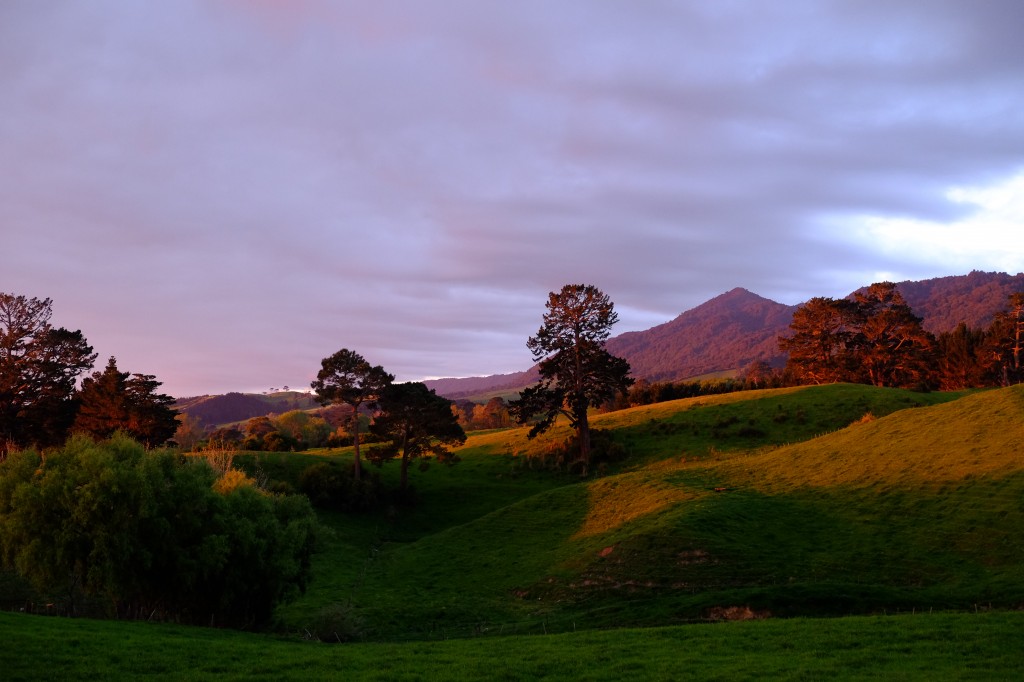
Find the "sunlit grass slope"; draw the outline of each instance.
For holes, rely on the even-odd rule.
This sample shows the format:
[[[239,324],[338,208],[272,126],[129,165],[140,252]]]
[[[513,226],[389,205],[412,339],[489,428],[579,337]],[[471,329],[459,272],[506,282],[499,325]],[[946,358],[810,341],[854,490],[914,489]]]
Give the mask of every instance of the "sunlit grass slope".
[[[913,410],[857,424],[840,432],[778,451],[751,457],[722,468],[722,472],[764,490],[785,490],[797,487],[845,486],[891,488],[906,488],[929,484],[932,489],[952,489],[946,485],[984,477],[1008,477],[1024,468],[1024,385],[971,395],[954,402],[922,410]]]
[[[428,471],[416,479],[422,502],[414,511],[400,511],[380,533],[374,551],[358,557],[358,583],[344,592],[314,588],[307,598],[287,611],[286,623],[295,628],[313,606],[341,602],[351,604],[366,638],[452,637],[495,632],[548,632],[597,627],[661,624],[740,615],[826,615],[1024,603],[1024,551],[1020,534],[1024,480],[1012,444],[1019,437],[1022,396],[1016,388],[961,397],[841,385],[727,395],[667,403],[598,416],[594,425],[609,430],[629,456],[609,467],[607,476],[586,480],[529,471],[526,455],[549,446],[542,441],[527,442],[522,429],[473,436],[457,468]]]
[[[644,488],[657,502],[646,501],[622,481],[597,482],[591,491],[576,478],[532,470],[530,457],[560,445],[569,432],[563,425],[548,437],[529,442],[524,428],[470,434],[460,465],[411,472],[421,500],[414,508],[394,507],[381,514],[321,514],[326,526],[309,591],[303,598],[280,609],[283,626],[294,629],[306,628],[322,608],[354,602],[360,605],[369,634],[387,631],[413,634],[438,628],[440,623],[517,618],[523,604],[507,599],[511,579],[522,581],[522,571],[505,569],[524,560],[536,567],[532,579],[539,579],[551,561],[541,549],[541,530],[555,532],[551,543],[558,556],[573,554],[576,542],[563,547],[562,536],[602,542],[598,529],[649,513],[649,505],[668,506],[686,492],[657,483],[657,475]],[[750,444],[752,438],[742,428],[756,422],[763,429],[760,441],[783,442],[805,439],[823,431],[836,429],[872,410],[879,415],[927,400],[950,399],[938,394],[925,396],[899,391],[881,391],[852,385],[733,394],[659,404],[595,417],[596,427],[611,429],[631,453],[619,466],[633,469],[639,462],[668,457],[673,460],[683,448],[693,457]],[[496,556],[487,566],[501,578],[468,591],[456,575],[451,575],[446,589],[418,580],[416,571],[392,578],[388,589],[376,592],[367,577],[391,575],[381,567],[402,563],[397,557],[408,556],[414,562],[421,551],[440,553],[439,574],[452,569],[444,566],[444,557],[490,542],[495,544],[489,551],[471,552],[461,561],[470,567],[482,556]],[[296,481],[302,469],[323,458],[349,458],[351,449],[305,454],[266,453],[237,458],[271,479]],[[542,508],[559,509],[559,503],[544,498],[528,503],[532,495],[565,487],[550,499],[577,499],[573,508],[583,526],[576,530],[577,519],[559,521]],[[585,512],[586,499],[613,485],[620,493]],[[512,555],[502,523],[520,527],[513,535],[526,544]],[[369,469],[394,486],[395,467]],[[471,523],[450,537],[431,535]],[[524,499],[528,504],[490,516],[486,516]],[[452,541],[460,535],[473,537],[472,542]],[[539,503],[541,511],[529,511]]]

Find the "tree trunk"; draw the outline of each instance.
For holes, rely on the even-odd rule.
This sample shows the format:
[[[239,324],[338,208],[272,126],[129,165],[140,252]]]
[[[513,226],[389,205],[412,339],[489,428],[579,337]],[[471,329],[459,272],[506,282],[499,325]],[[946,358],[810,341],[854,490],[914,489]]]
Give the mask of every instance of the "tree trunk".
[[[1022,349],[1021,344],[1022,328],[1024,328],[1024,319],[1022,319],[1022,312],[1024,312],[1024,308],[1017,308],[1015,312],[1016,313],[1015,330],[1015,340],[1013,350],[1013,368],[1016,374],[1020,371],[1020,357]],[[1020,379],[1019,374],[1017,379]]]
[[[583,368],[580,347],[580,335],[578,331],[574,335],[575,374],[575,381],[576,403],[575,408],[577,423],[577,433],[580,450],[580,459],[583,464],[583,474],[586,475],[590,462],[590,434],[588,418],[588,402],[584,395]]]
[[[583,474],[586,475],[589,469],[591,454],[590,431],[586,407],[584,404],[582,412],[578,420],[577,432],[580,450],[580,458],[583,464]]]
[[[354,480],[361,481],[361,466],[360,453],[359,430],[358,405],[353,405],[352,426],[354,453]]]
[[[409,430],[407,426],[403,433],[402,450],[402,455],[400,475],[400,492],[405,493],[407,488],[409,459],[408,452],[408,440]]]

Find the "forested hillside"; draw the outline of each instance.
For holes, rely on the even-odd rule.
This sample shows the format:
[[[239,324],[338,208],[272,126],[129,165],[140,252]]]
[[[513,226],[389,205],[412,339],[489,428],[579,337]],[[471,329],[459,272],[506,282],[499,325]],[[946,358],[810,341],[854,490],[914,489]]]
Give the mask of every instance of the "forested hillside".
[[[741,288],[736,288],[678,316],[675,320],[642,332],[629,332],[611,339],[607,344],[609,351],[628,360],[635,376],[654,381],[680,380],[709,373],[743,368],[758,360],[781,366],[786,356],[779,351],[777,339],[790,323],[795,307],[777,303]]]
[[[934,334],[952,330],[962,321],[972,328],[986,327],[992,321],[994,313],[1003,309],[1009,296],[1014,293],[1024,291],[1024,273],[1013,275],[1002,273],[973,271],[967,275],[936,278],[919,281],[906,281],[897,283],[897,288],[917,315],[923,318],[923,327]]]

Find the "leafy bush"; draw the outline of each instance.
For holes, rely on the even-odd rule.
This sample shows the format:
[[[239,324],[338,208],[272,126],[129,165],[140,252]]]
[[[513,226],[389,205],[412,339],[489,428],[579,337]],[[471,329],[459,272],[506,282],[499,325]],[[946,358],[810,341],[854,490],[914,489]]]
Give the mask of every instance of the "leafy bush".
[[[586,474],[579,459],[579,443],[577,437],[574,433],[560,442],[552,441],[547,448],[536,454],[530,456],[531,464],[539,464],[541,468],[557,471],[566,471]],[[590,429],[591,445],[591,462],[598,465],[598,471],[603,471],[606,464],[622,460],[627,454],[625,448],[619,443],[614,440],[610,431],[603,429]]]
[[[365,470],[363,480],[355,480],[349,471],[326,462],[321,462],[311,465],[301,472],[298,479],[299,490],[306,494],[312,504],[317,507],[347,511],[367,510],[373,507],[379,502],[381,495],[381,486],[379,474],[368,475]]]
[[[361,620],[355,613],[351,606],[342,604],[333,604],[319,610],[306,632],[308,637],[324,643],[340,643],[352,641],[361,638],[363,631],[363,625]]]
[[[222,474],[213,484],[213,490],[219,494],[226,495],[242,487],[255,487],[255,481],[247,476],[244,472],[236,469],[229,469]]]
[[[271,496],[246,483],[244,475],[224,484],[204,458],[185,458],[171,451],[149,451],[121,434],[111,439],[97,444],[85,437],[71,438],[63,448],[43,455],[31,450],[13,453],[0,466],[0,551],[3,563],[26,577],[39,590],[64,603],[64,611],[74,614],[76,601],[83,596],[101,597],[110,604],[111,615],[130,618],[158,618],[191,623],[248,627],[267,623],[275,604],[306,586],[317,521],[307,499],[301,496]]]
[[[263,436],[263,449],[272,452],[287,452],[299,449],[299,442],[289,435],[279,431],[274,431]]]

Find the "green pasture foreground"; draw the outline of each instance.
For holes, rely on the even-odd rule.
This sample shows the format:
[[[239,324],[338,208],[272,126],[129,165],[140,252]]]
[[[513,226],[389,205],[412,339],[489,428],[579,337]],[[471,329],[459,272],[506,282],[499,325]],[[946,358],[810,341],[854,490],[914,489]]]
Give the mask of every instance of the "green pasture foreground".
[[[812,619],[771,620],[513,637],[496,637],[428,642],[327,645],[223,630],[0,613],[0,678],[7,680],[109,679],[424,680],[643,680],[832,679],[945,680],[1020,679],[1024,671],[1024,612],[982,612]]]

